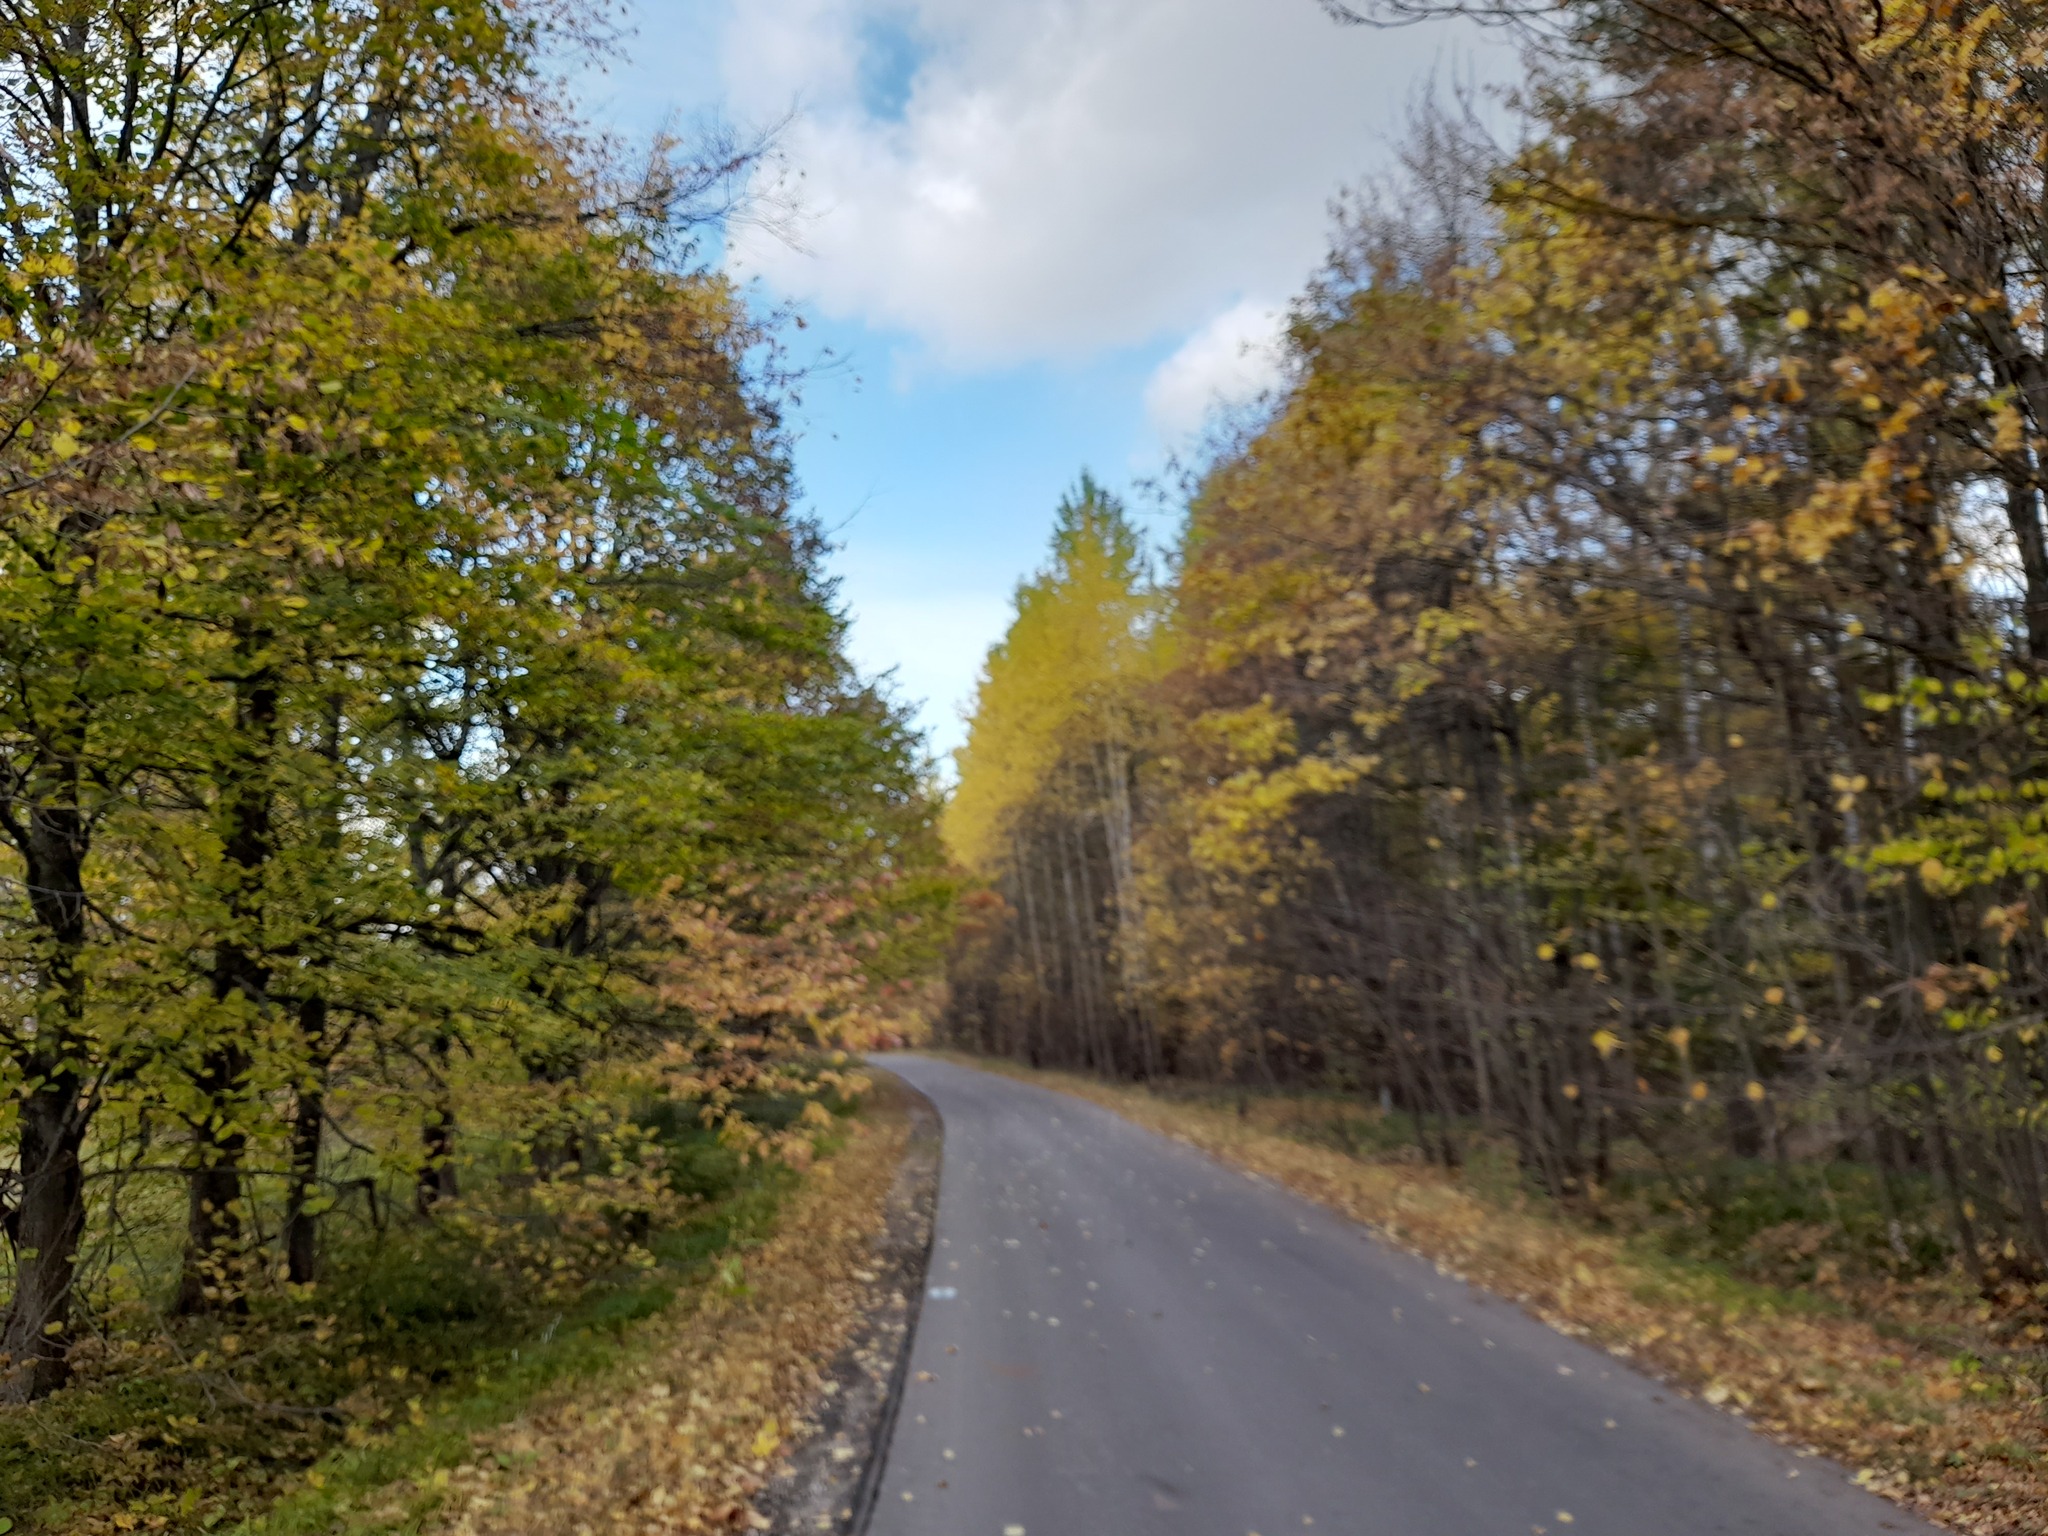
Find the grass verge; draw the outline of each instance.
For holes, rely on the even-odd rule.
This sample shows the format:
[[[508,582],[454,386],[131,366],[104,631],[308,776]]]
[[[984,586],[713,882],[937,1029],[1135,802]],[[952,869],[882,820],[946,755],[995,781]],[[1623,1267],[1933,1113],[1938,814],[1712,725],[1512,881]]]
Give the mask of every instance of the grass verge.
[[[720,1284],[768,1234],[797,1177],[785,1168],[763,1168],[704,1216],[655,1240],[662,1267],[641,1284],[620,1287],[589,1299],[519,1345],[512,1345],[461,1385],[419,1398],[404,1421],[337,1448],[283,1486],[268,1512],[229,1528],[239,1536],[332,1536],[421,1530],[438,1505],[450,1471],[472,1455],[472,1438],[514,1418],[547,1393],[588,1389],[629,1365],[636,1352],[636,1325],[672,1307],[689,1305],[696,1292]]]
[[[882,1077],[834,1156],[819,1163],[788,1193],[771,1231],[721,1263],[714,1277],[669,1308],[620,1329],[600,1368],[558,1378],[488,1426],[450,1421],[432,1435],[435,1452],[339,1509],[330,1493],[350,1472],[346,1460],[326,1469],[327,1488],[307,1487],[248,1536],[299,1536],[312,1532],[419,1531],[445,1536],[587,1536],[766,1529],[753,1501],[774,1469],[780,1451],[825,1383],[824,1373],[858,1318],[872,1245],[910,1129],[900,1087]]]
[[[422,1530],[440,1506],[450,1473],[474,1457],[475,1439],[557,1394],[595,1390],[638,1359],[651,1321],[748,1294],[748,1271],[794,1198],[835,1178],[836,1157],[885,1135],[852,1118],[854,1102],[834,1100],[835,1114],[797,1150],[821,1155],[806,1174],[776,1160],[744,1160],[692,1121],[666,1133],[667,1177],[687,1200],[680,1218],[644,1235],[639,1258],[545,1289],[520,1285],[520,1273],[490,1265],[491,1253],[438,1222],[395,1225],[375,1248],[341,1250],[333,1279],[306,1303],[263,1293],[244,1315],[161,1323],[83,1371],[73,1386],[30,1408],[0,1410],[0,1531],[20,1536],[120,1536],[132,1532],[185,1536],[292,1536]],[[762,1102],[748,1119],[773,1127],[803,1106]],[[885,1104],[867,1112],[900,1120]]]
[[[1554,1327],[1588,1339],[1788,1442],[1829,1455],[1851,1468],[1859,1482],[1950,1527],[1977,1536],[2040,1536],[2048,1527],[2048,1429],[2037,1355],[2001,1349],[1972,1300],[1959,1290],[1880,1288],[1828,1292],[1772,1286],[1734,1277],[1722,1266],[1660,1253],[1629,1234],[1603,1231],[1505,1179],[1471,1179],[1325,1143],[1292,1101],[1253,1096],[1242,1103],[1187,1098],[994,1060],[954,1055],[960,1063],[1015,1076],[1092,1102],[1340,1212],[1446,1271],[1511,1299]]]

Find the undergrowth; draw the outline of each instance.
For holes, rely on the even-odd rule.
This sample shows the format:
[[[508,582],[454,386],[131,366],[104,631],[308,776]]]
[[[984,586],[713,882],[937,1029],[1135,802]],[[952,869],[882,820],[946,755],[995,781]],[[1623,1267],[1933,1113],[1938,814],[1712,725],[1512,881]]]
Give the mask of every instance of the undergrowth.
[[[576,1204],[538,1200],[492,1167],[487,1147],[464,1173],[495,1200],[485,1221],[478,1201],[430,1221],[397,1217],[378,1230],[333,1226],[316,1286],[252,1286],[243,1309],[216,1317],[169,1319],[155,1296],[133,1295],[118,1303],[139,1316],[103,1316],[100,1338],[82,1343],[74,1384],[31,1408],[0,1410],[0,1517],[17,1536],[90,1536],[127,1531],[285,1536],[348,1528],[347,1512],[373,1488],[459,1462],[474,1432],[505,1420],[546,1387],[614,1368],[628,1325],[670,1306],[681,1290],[743,1284],[743,1253],[769,1230],[799,1171],[703,1125],[690,1101],[653,1097],[635,1105],[630,1119],[660,1153],[655,1164],[670,1195],[652,1222],[644,1204],[617,1210],[602,1201],[604,1168],[594,1155],[587,1171],[601,1198]],[[830,1089],[821,1093],[753,1094],[734,1106],[748,1126],[770,1133],[805,1125],[804,1151],[831,1152],[857,1101]],[[498,1262],[499,1251],[516,1242],[521,1262]],[[590,1227],[616,1229],[595,1242]]]

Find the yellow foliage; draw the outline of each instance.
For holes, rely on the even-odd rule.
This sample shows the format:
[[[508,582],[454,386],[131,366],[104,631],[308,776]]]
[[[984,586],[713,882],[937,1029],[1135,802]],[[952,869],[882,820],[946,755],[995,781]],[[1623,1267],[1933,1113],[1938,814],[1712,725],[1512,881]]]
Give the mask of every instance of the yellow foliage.
[[[1167,660],[1167,631],[1157,623],[1160,603],[1146,581],[1142,550],[1119,504],[1086,476],[1062,507],[1052,564],[1018,590],[1016,615],[1003,639],[989,653],[975,699],[967,742],[958,755],[959,783],[945,813],[944,832],[949,849],[965,868],[987,877],[1005,860],[1018,815],[1047,785],[1063,757],[1108,743],[1131,747],[1147,689],[1161,676]]]

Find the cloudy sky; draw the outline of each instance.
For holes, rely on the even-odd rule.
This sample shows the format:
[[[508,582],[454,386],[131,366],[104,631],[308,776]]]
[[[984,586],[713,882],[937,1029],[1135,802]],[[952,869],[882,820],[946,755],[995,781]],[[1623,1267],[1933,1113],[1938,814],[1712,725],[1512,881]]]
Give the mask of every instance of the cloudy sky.
[[[833,359],[804,386],[798,464],[808,505],[841,545],[835,561],[860,663],[894,677],[942,752],[955,746],[983,653],[1003,629],[1014,584],[1039,562],[1058,495],[1085,466],[1114,487],[1146,481],[1216,408],[1252,396],[1275,379],[1272,324],[1323,253],[1331,195],[1390,163],[1404,118],[1431,80],[1505,78],[1510,61],[1485,35],[1438,26],[1381,32],[1336,27],[1308,0],[630,0],[627,35],[609,63],[575,83],[592,116],[629,136],[715,117],[741,126],[785,125],[759,191],[776,217],[737,230],[727,259],[772,301],[794,303],[810,322],[797,340],[800,357]]]

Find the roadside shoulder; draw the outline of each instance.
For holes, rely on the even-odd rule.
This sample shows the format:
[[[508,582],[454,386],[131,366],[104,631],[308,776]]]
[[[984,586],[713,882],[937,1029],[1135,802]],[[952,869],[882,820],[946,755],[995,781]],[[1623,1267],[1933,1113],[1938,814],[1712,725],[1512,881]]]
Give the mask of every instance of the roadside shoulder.
[[[890,1399],[870,1378],[889,1376],[912,1319],[932,1206],[914,1172],[933,1112],[896,1079],[878,1074],[870,1100],[838,1151],[809,1169],[765,1240],[731,1256],[702,1295],[634,1326],[628,1361],[616,1371],[535,1404],[516,1420],[472,1439],[470,1457],[421,1488],[395,1490],[392,1506],[431,1502],[434,1512],[416,1528],[437,1536],[539,1536],[565,1530],[612,1536],[656,1530],[819,1530],[787,1523],[798,1514],[785,1492],[820,1455],[843,1476],[860,1471],[863,1433],[886,1433],[878,1409]],[[833,1457],[841,1444],[857,1449],[854,1457]]]
[[[867,1528],[881,1482],[928,1270],[939,1180],[942,1131],[938,1113],[924,1096],[890,1073],[887,1090],[901,1094],[909,1129],[902,1159],[884,1204],[884,1222],[866,1268],[853,1272],[865,1290],[852,1328],[825,1377],[810,1420],[802,1425],[783,1472],[760,1499],[759,1508],[773,1530],[791,1535],[808,1532],[855,1536]]]

